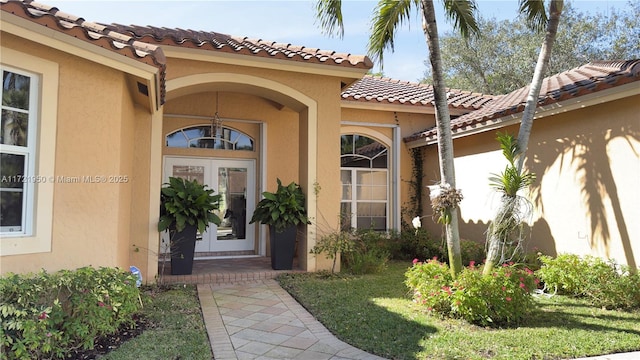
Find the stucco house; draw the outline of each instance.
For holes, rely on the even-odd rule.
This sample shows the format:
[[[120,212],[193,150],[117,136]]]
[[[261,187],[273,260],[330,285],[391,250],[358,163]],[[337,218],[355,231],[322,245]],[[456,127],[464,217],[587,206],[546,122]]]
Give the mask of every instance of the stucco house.
[[[229,215],[220,227],[212,227],[198,244],[197,256],[267,256],[269,241],[265,227],[247,222],[262,192],[275,190],[276,178],[301,184],[307,195],[307,210],[314,224],[306,226],[298,247],[298,264],[308,272],[331,267],[328,259],[308,253],[322,234],[340,228],[340,214],[346,214],[347,226],[381,230],[400,229],[402,207],[413,195],[408,182],[412,179],[415,159],[422,163],[425,185],[438,179],[431,86],[365,75],[374,66],[367,57],[206,32],[151,27],[96,24],[39,3],[1,0],[0,56],[3,81],[0,206],[0,273],[66,269],[84,266],[137,266],[151,282],[157,273],[160,236],[157,230],[160,187],[172,175],[199,179],[223,195],[222,215]],[[531,142],[529,166],[540,177],[534,196],[537,207],[532,241],[547,251],[589,253],[612,257],[635,266],[640,252],[639,160],[640,61],[592,64],[549,78],[545,84]],[[489,217],[487,175],[503,167],[495,138],[495,129],[514,130],[525,89],[503,96],[492,96],[451,89],[449,103],[454,122],[457,179],[465,195],[461,208],[463,237],[480,240]],[[424,214],[431,212],[425,200]],[[436,235],[441,229],[431,224]]]
[[[640,266],[640,205],[640,67],[640,60],[608,61],[590,63],[544,79],[529,145],[526,167],[538,177],[529,196],[533,206],[529,246],[550,255],[565,253],[600,256],[634,267]],[[456,186],[465,194],[460,209],[462,219],[460,229],[462,236],[482,241],[499,199],[497,194],[488,187],[488,178],[504,169],[506,164],[496,140],[496,131],[507,132],[516,135],[528,92],[528,87],[495,98],[481,109],[452,120],[455,155]],[[434,128],[404,138],[408,148],[421,148],[425,167],[438,163]],[[434,232],[439,230],[428,224]]]

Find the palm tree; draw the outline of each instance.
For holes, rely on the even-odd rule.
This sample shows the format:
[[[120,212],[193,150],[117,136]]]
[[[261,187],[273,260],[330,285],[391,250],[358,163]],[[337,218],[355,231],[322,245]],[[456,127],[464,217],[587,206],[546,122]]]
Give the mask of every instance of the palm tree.
[[[548,65],[553,45],[556,37],[558,25],[563,8],[564,0],[551,0],[549,6],[549,17],[546,23],[546,34],[539,54],[522,118],[518,135],[518,146],[521,153],[518,163],[518,171],[522,172],[525,156],[532,127],[535,110],[540,92],[542,81]],[[540,9],[540,4],[543,1],[529,1],[521,0],[521,11],[525,12],[530,20],[537,24],[541,23],[534,19],[541,19],[540,10],[545,15],[542,19],[547,18],[544,9]]]
[[[375,12],[368,48],[369,53],[373,60],[382,63],[384,50],[390,48],[393,52],[395,31],[403,22],[408,20],[412,7],[421,11],[423,28],[429,51],[429,58],[432,66],[434,95],[438,141],[439,162],[441,179],[441,190],[455,192],[455,179],[453,145],[446,91],[443,73],[434,4],[432,0],[379,0]],[[478,32],[478,27],[475,16],[476,10],[475,0],[443,0],[446,15],[465,38]],[[462,268],[458,223],[457,202],[445,208],[441,217],[445,225],[448,254],[451,270],[455,278]],[[341,0],[318,0],[316,7],[318,19],[322,28],[329,33],[337,33],[342,37],[344,33],[343,20],[341,9]]]
[[[564,3],[563,0],[551,0],[549,4],[549,16],[545,13],[543,1],[520,0],[520,12],[525,14],[531,25],[539,29],[546,27],[546,32],[536,65],[522,117],[518,135],[517,143],[512,143],[511,155],[503,151],[510,165],[498,180],[504,183],[513,182],[506,187],[516,190],[510,192],[498,187],[503,193],[498,211],[487,232],[487,259],[483,270],[483,274],[489,274],[496,263],[505,261],[506,248],[513,245],[515,235],[517,248],[521,239],[521,228],[524,221],[523,215],[526,211],[522,199],[516,194],[518,190],[528,187],[533,181],[533,175],[522,171],[536,107],[542,83],[550,57]],[[522,179],[529,179],[523,183]]]

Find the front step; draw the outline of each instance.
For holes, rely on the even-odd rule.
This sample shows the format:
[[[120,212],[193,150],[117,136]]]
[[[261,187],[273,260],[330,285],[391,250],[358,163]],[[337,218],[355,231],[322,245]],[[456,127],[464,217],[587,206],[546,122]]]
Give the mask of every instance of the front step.
[[[300,273],[305,271],[295,269],[293,270],[270,270],[255,272],[237,272],[215,273],[211,273],[184,275],[164,275],[163,279],[159,279],[158,283],[169,284],[225,284],[243,282],[249,282],[267,279],[273,279],[279,275],[287,273]]]

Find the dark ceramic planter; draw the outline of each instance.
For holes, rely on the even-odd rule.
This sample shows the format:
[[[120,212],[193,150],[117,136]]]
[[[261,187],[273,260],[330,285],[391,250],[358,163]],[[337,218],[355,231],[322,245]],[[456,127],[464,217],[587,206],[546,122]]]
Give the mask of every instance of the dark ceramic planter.
[[[176,232],[171,240],[171,275],[188,275],[192,274],[194,254],[195,248],[197,228],[196,226],[187,225],[184,230],[180,232]]]
[[[276,232],[274,227],[270,225],[270,235],[271,263],[273,270],[291,270],[293,267],[293,261],[295,253],[295,247],[297,231],[297,227],[295,225],[287,228],[281,233]]]

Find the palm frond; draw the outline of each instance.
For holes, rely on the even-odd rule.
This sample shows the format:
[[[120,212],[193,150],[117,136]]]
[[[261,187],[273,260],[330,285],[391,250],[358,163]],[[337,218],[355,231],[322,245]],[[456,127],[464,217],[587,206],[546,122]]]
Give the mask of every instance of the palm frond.
[[[471,35],[477,35],[479,32],[479,28],[476,17],[477,11],[476,0],[445,0],[444,3],[445,12],[447,17],[454,22],[454,28],[458,29],[463,37],[467,39],[471,37]]]
[[[532,29],[538,31],[542,31],[546,26],[548,19],[547,13],[545,9],[545,2],[541,0],[519,0],[519,13],[525,16],[525,18]]]
[[[504,156],[511,165],[511,166],[515,166],[515,161],[520,155],[519,147],[517,140],[514,135],[505,132],[505,133],[498,132],[496,139],[499,143]]]
[[[491,174],[489,180],[492,187],[508,196],[516,196],[517,192],[528,187],[534,182],[536,177],[534,173],[520,172],[517,168],[515,163],[518,158],[522,155],[519,149],[517,139],[511,134],[498,132],[496,138],[500,145],[504,157],[509,163],[501,174]]]
[[[316,19],[319,21],[321,30],[328,35],[337,35],[342,39],[344,35],[344,29],[342,11],[342,0],[318,0],[316,4]]]
[[[368,52],[372,59],[377,62],[382,66],[384,50],[388,49],[394,50],[394,41],[395,33],[399,26],[409,19],[412,4],[418,6],[418,0],[379,0],[374,11],[374,17],[372,23],[371,33],[368,45]]]

